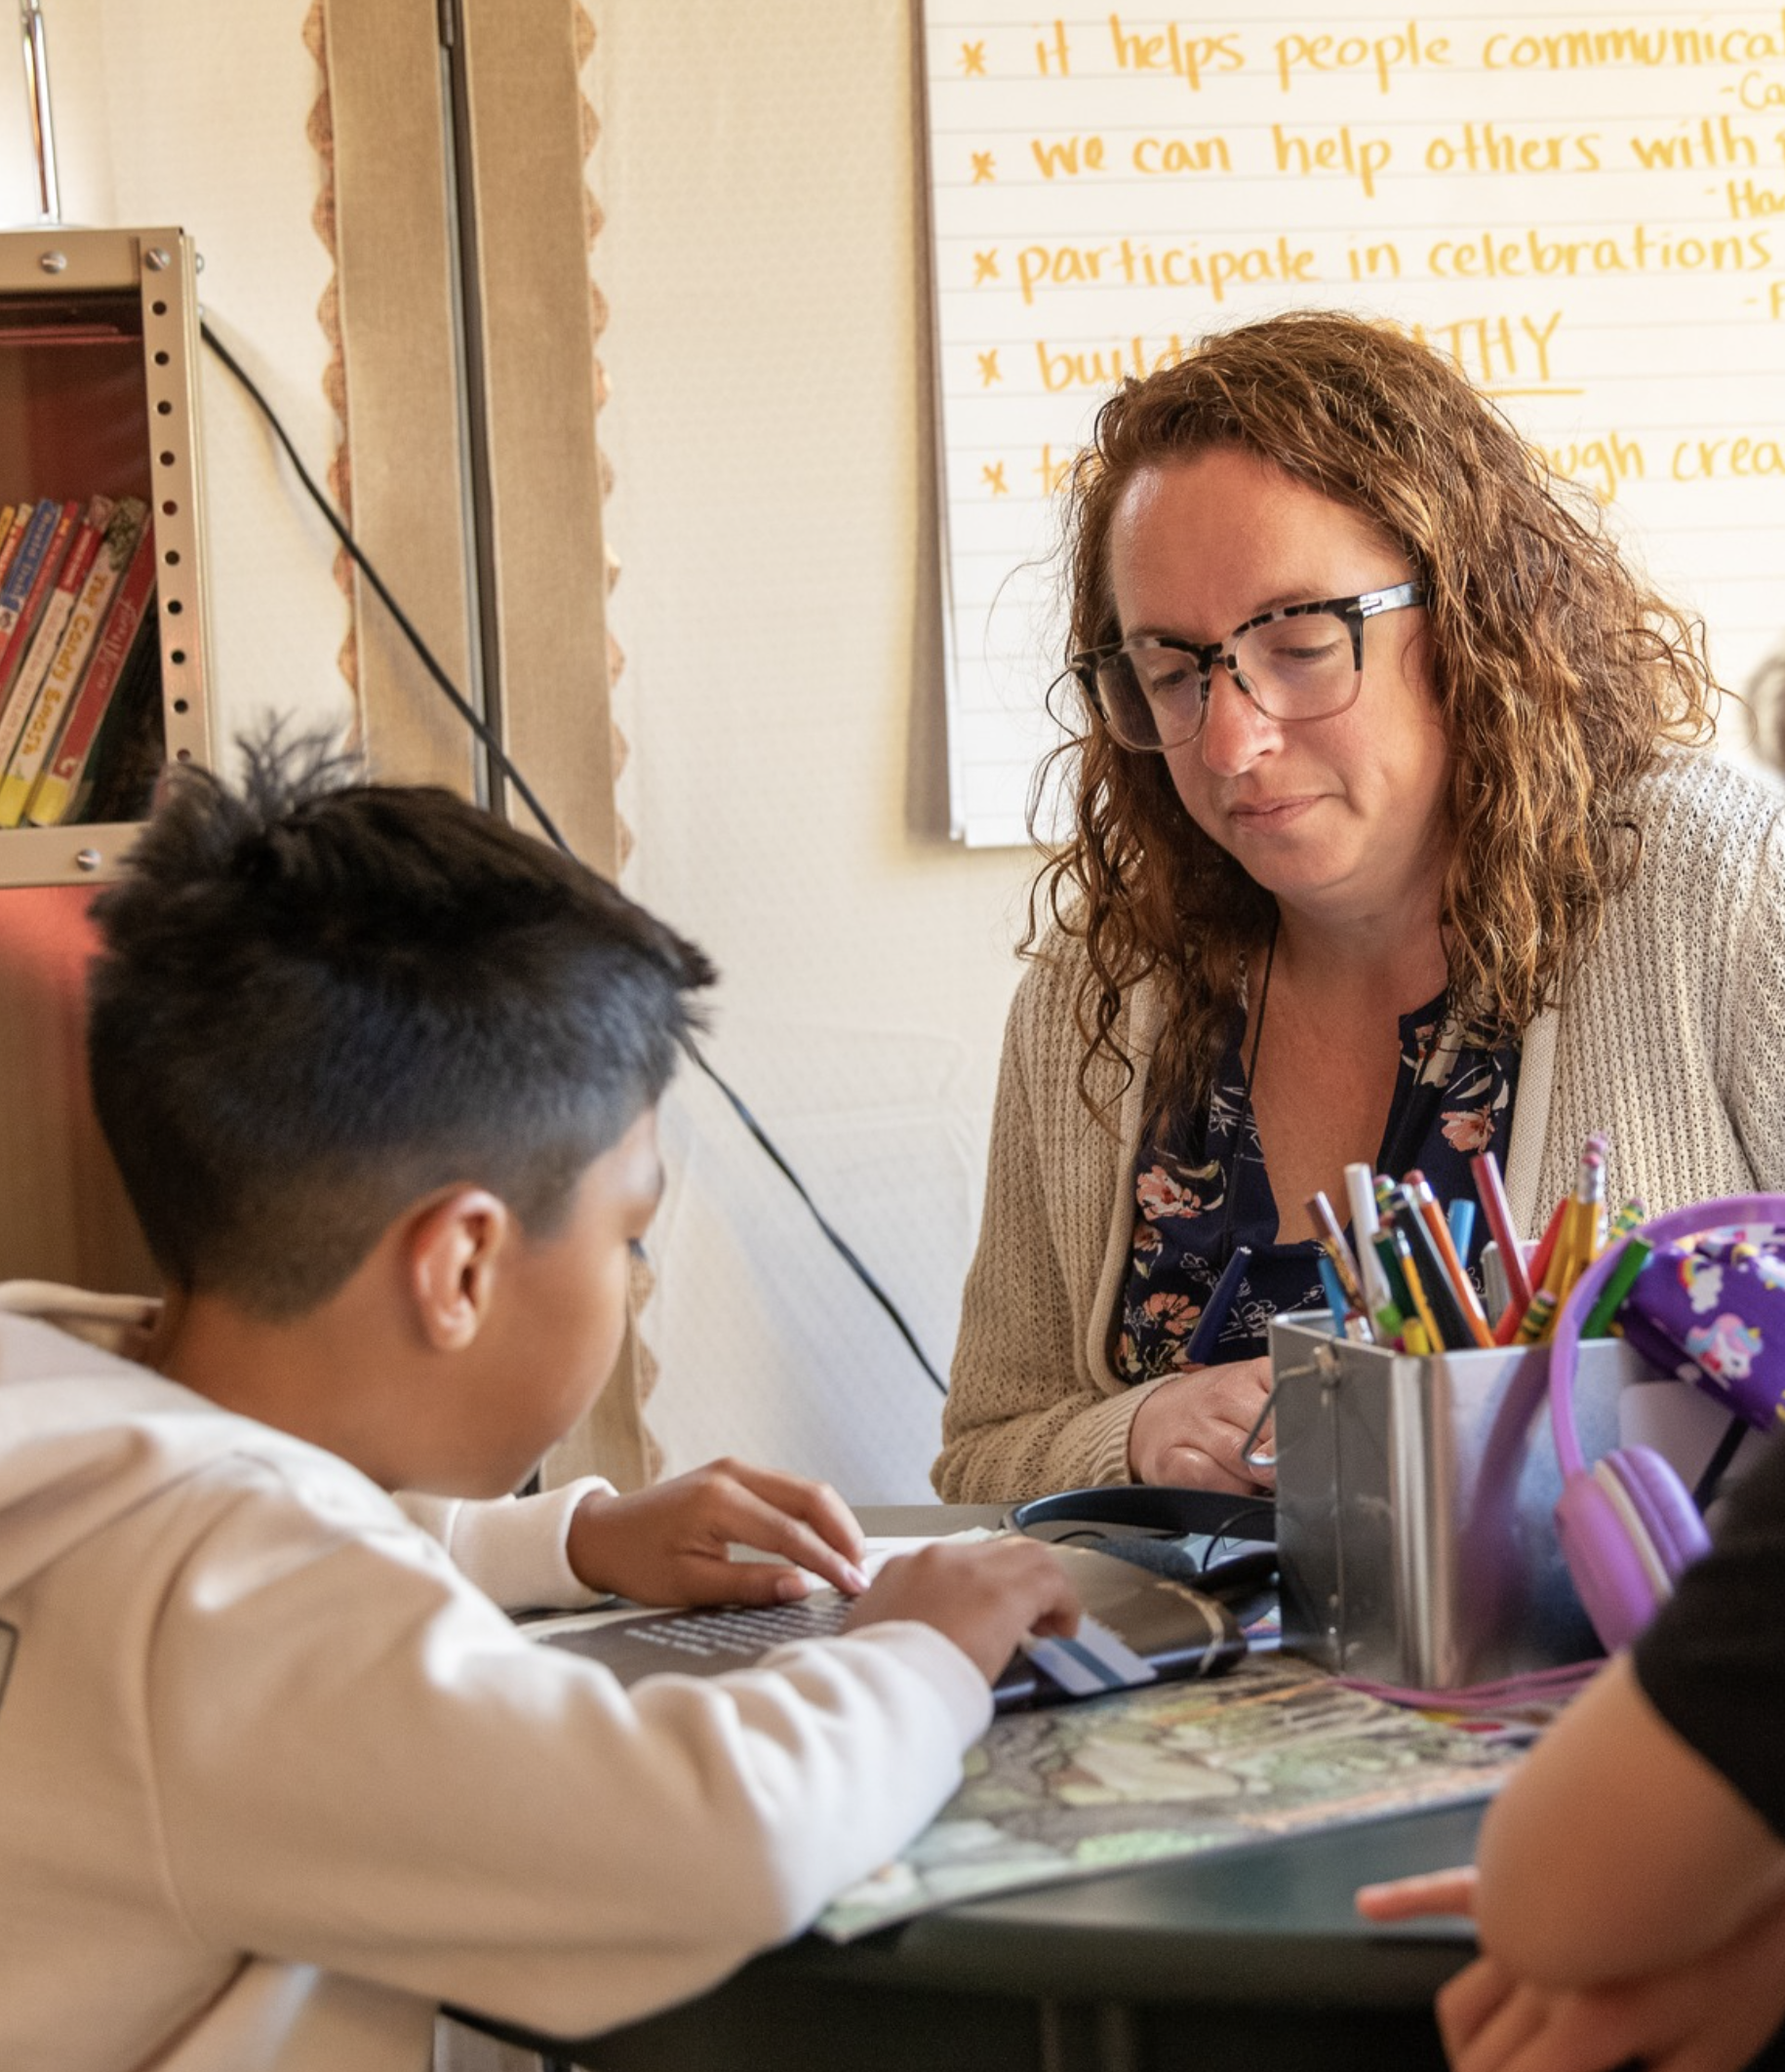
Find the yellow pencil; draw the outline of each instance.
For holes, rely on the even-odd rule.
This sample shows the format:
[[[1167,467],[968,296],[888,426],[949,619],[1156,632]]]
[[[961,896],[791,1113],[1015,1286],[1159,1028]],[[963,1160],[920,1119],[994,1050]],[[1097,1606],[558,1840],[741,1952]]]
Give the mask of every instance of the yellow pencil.
[[[1406,1238],[1396,1229],[1392,1234],[1397,1259],[1410,1295],[1419,1320],[1434,1350],[1444,1347],[1446,1340],[1438,1326]]]
[[[1558,1299],[1546,1286],[1535,1293],[1511,1342],[1518,1347],[1538,1344],[1546,1337],[1559,1306]]]

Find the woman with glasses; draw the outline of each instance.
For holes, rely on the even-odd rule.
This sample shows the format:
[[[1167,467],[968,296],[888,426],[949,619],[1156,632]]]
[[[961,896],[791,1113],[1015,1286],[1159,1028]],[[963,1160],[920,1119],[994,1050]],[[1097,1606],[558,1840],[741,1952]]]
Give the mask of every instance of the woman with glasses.
[[[1468,1157],[1492,1148],[1526,1233],[1571,1184],[1584,1138],[1608,1134],[1610,1191],[1663,1207],[1785,1184],[1785,801],[1706,752],[1717,697],[1694,629],[1618,558],[1589,500],[1551,483],[1540,459],[1446,360],[1386,324],[1301,312],[1225,332],[1108,400],[1067,488],[1074,826],[1038,879],[1031,957],[1008,1027],[980,1241],[968,1288],[935,1486],[948,1500],[1005,1500],[1070,1486],[1136,1480],[1247,1493],[1271,1486],[1267,1448],[1247,1445],[1267,1397],[1266,1322],[1276,1311],[1324,1305],[1308,1202],[1318,1189],[1342,1206],[1344,1166],[1425,1174],[1441,1200],[1472,1195]]]

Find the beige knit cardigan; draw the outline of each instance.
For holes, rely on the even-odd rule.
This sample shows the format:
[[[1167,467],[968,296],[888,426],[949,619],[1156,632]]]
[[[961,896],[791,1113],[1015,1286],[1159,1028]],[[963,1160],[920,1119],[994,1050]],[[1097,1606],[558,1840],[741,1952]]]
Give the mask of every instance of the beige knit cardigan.
[[[1612,904],[1601,938],[1560,1004],[1526,1030],[1505,1177],[1516,1223],[1527,1236],[1572,1180],[1582,1140],[1595,1129],[1609,1135],[1608,1186],[1614,1200],[1640,1193],[1654,1212],[1718,1195],[1785,1188],[1785,797],[1705,752],[1670,751],[1631,796],[1643,853],[1636,880]],[[1081,1045],[1073,1010],[1085,960],[1082,943],[1054,936],[1025,974],[1010,1013],[994,1116],[984,1217],[969,1279],[933,1484],[945,1501],[1009,1501],[1058,1489],[1129,1480],[1128,1434],[1136,1407],[1158,1382],[1125,1386],[1110,1368],[1109,1345],[1128,1269],[1133,1218],[1132,1176],[1146,1102],[1146,1067],[1160,1010],[1155,988],[1143,981],[1125,1004],[1115,1034],[1137,1067],[1130,1083],[1100,1056],[1088,1085],[1104,1113],[1092,1115],[1078,1091]]]

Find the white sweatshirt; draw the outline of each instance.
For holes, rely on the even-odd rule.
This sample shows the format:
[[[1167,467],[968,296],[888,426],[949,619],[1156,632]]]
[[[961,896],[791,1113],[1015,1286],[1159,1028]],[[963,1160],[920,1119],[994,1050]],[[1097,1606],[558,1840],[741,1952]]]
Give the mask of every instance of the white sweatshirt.
[[[717,1680],[657,1677],[626,1693],[598,1665],[528,1642],[396,1502],[338,1457],[246,1418],[37,1319],[0,1311],[0,2066],[21,2072],[419,2072],[441,1998],[567,2035],[616,2025],[708,1986],[753,1951],[798,1931],[833,1892],[889,1858],[942,1804],[991,1712],[983,1679],[934,1629],[905,1622],[781,1650],[756,1670]],[[529,1602],[565,1574],[562,1497],[540,1505],[464,1506],[435,1516],[466,1548],[496,1547]],[[532,1515],[537,1575],[525,1575],[519,1521]]]

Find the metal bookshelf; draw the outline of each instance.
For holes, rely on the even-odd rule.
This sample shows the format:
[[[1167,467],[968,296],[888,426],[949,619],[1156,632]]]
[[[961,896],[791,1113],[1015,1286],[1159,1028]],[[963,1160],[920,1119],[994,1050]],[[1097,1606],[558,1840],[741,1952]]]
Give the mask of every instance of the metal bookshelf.
[[[209,652],[197,379],[199,344],[195,252],[179,228],[79,229],[51,224],[0,233],[0,497],[85,500],[95,493],[139,495],[151,508],[155,543],[161,711],[167,760],[207,764],[210,759]],[[139,829],[136,822],[0,830],[0,887],[91,883],[112,876]]]

